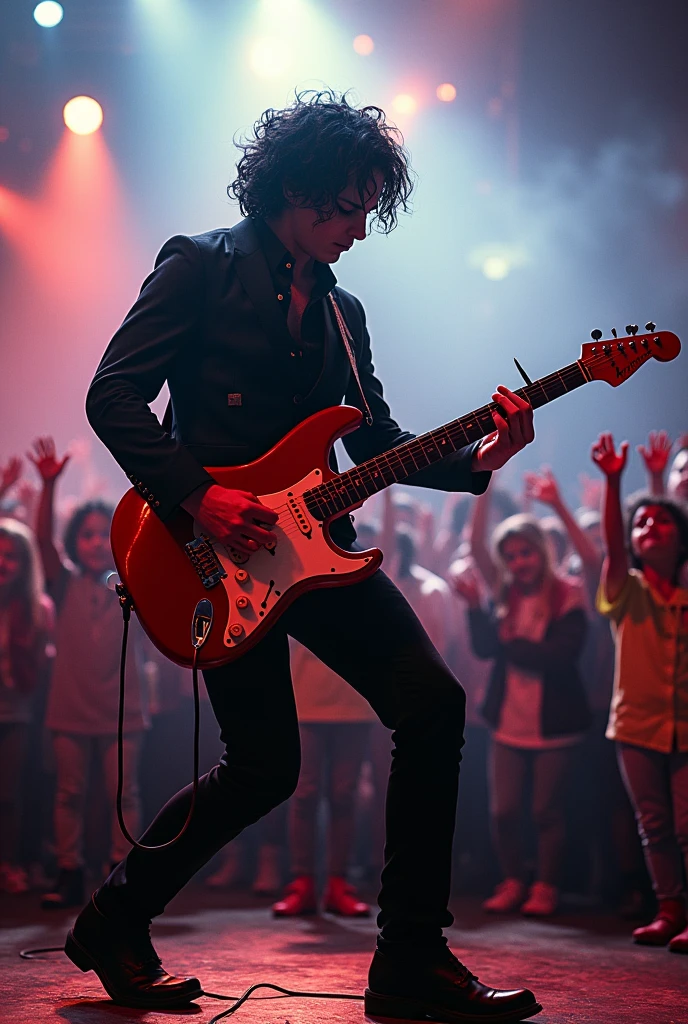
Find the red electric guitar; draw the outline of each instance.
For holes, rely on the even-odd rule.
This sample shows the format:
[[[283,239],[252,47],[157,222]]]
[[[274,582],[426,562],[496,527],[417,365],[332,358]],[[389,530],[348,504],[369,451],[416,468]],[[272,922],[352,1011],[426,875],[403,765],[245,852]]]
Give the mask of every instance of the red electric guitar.
[[[350,584],[370,576],[382,562],[382,553],[375,548],[362,552],[346,552],[333,543],[329,535],[329,522],[361,506],[367,497],[494,431],[492,403],[339,474],[329,469],[329,454],[334,441],[359,427],[362,413],[349,406],[330,407],[302,421],[265,455],[246,465],[207,469],[221,486],[254,492],[262,503],[280,513],[278,523],[271,528],[278,538],[271,550],[263,547],[249,557],[227,548],[204,532],[183,509],[163,524],[134,488],[122,497],[113,519],[111,539],[116,567],[143,628],[161,652],[179,665],[192,665],[191,626],[198,601],[206,597],[213,605],[213,624],[198,655],[198,667],[213,667],[232,661],[257,643],[296,597],[309,589]],[[595,379],[617,386],[625,381],[649,359],[674,360],[681,348],[676,334],[656,331],[650,322],[641,336],[634,325],[627,327],[628,337],[601,341],[601,331],[593,332],[593,343],[584,344],[578,361],[526,386],[518,391],[535,409]]]

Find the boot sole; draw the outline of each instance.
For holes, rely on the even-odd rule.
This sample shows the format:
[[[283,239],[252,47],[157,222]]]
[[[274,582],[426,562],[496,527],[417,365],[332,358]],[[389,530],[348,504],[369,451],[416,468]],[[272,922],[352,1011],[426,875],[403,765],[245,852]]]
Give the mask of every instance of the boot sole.
[[[79,944],[70,929],[66,938],[64,950],[68,958],[83,972],[94,971],[110,998],[119,1005],[150,1009],[165,1009],[178,1006],[182,1006],[203,995],[203,991],[199,983],[198,989],[182,995],[150,998],[124,995],[112,985],[107,975],[87,950]]]
[[[506,1011],[499,1013],[484,1013],[479,1015],[451,1010],[422,1001],[373,993],[367,988],[364,995],[364,1011],[366,1019],[377,1024],[428,1024],[432,1022],[439,1024],[493,1024],[507,1024],[527,1019],[542,1011],[542,1005],[536,1002],[523,1009]]]

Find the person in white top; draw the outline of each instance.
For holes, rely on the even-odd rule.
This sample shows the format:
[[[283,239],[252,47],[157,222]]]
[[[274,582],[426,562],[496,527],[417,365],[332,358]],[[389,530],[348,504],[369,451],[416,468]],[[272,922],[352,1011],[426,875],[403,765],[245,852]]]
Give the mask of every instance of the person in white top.
[[[485,540],[489,497],[476,499],[471,540],[472,555],[492,595],[495,607],[491,613],[482,608],[480,587],[470,573],[456,578],[455,587],[468,603],[471,638],[476,655],[493,661],[492,675],[481,713],[493,731],[490,770],[491,808],[494,836],[505,879],[484,905],[485,911],[506,912],[520,908],[525,915],[546,916],[554,912],[558,901],[558,878],[566,834],[563,799],[574,747],[590,723],[590,713],[576,665],[585,639],[586,619],[582,587],[554,572],[550,546],[536,519],[524,514],[509,517],[494,531],[491,551]],[[538,837],[537,874],[527,899],[521,841],[525,787],[529,775],[533,781],[532,815]]]

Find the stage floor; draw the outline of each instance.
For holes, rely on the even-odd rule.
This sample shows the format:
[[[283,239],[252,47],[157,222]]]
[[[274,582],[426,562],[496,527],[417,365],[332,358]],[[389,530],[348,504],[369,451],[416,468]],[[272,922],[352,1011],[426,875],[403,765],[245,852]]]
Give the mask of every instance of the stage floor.
[[[475,900],[460,899],[453,907],[457,921],[449,936],[453,950],[482,980],[499,987],[531,987],[545,1010],[535,1019],[541,1024],[688,1024],[688,956],[673,955],[662,949],[636,947],[628,940],[629,926],[612,917],[580,912],[563,914],[545,923],[516,918],[485,918]],[[153,930],[153,939],[168,971],[197,976],[207,991],[240,995],[250,984],[265,980],[300,990],[362,992],[375,935],[373,920],[348,921],[328,916],[294,920],[273,920],[266,903],[232,894],[216,894],[197,886],[183,893]],[[0,1020],[36,1024],[120,1024],[124,1022],[154,1022],[192,1016],[205,1022],[228,1005],[204,997],[187,1012],[153,1013],[118,1007],[108,1000],[93,974],[82,974],[59,953],[44,961],[25,962],[16,955],[21,948],[56,945],[62,942],[74,914],[48,914],[37,908],[37,895],[0,898]],[[231,1019],[239,1024],[351,1024],[364,1021],[361,1002],[263,998],[243,1005]]]

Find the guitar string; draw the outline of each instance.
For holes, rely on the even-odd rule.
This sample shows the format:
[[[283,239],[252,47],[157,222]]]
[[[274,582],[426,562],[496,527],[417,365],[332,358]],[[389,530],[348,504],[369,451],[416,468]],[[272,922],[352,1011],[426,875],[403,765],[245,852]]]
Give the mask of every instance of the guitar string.
[[[370,468],[380,471],[388,469],[392,476],[392,481],[385,481],[385,487],[396,481],[395,469],[391,463],[391,457],[397,458],[406,477],[415,471],[407,468],[399,451],[391,450],[348,470],[333,479],[309,490],[321,492],[324,506],[344,502],[338,512],[352,505],[350,487],[356,494],[355,502],[361,499],[356,492],[365,476],[375,485],[375,480]],[[399,447],[403,452],[404,457],[410,456],[418,470],[433,464],[426,453],[430,443],[442,455],[435,438],[444,431],[453,447],[454,443],[451,430],[455,435],[460,428],[467,442],[470,443],[462,421],[486,419],[497,407],[496,403],[491,403],[474,412],[426,433],[422,443],[420,438],[414,439]],[[544,382],[555,383],[556,377],[563,384],[566,394],[570,389],[566,385],[578,379],[581,372],[581,360],[552,373],[524,388],[519,389],[516,393],[524,397],[528,388],[538,388],[544,393],[548,403],[562,395],[549,396]],[[604,353],[587,358],[583,366],[593,366],[609,360],[612,353]],[[418,466],[416,454],[424,460],[425,465]],[[579,386],[589,381],[584,373],[584,379]],[[384,460],[388,465],[380,466],[380,460]],[[642,338],[637,340],[636,344],[642,343]],[[646,355],[652,356],[648,349]],[[341,480],[341,487],[336,486]],[[376,491],[383,488],[374,487]],[[316,494],[316,502],[320,500]]]
[[[393,448],[338,475],[329,481],[325,481],[294,497],[298,500],[303,499],[305,493],[321,491],[323,495],[322,504],[326,505],[338,501],[344,501],[341,511],[348,507],[352,507],[360,501],[360,494],[356,494],[353,503],[348,490],[349,485],[356,491],[366,475],[369,481],[375,485],[374,494],[397,481],[391,459],[395,458],[400,465],[406,477],[414,473],[404,463],[402,455]],[[450,444],[457,452],[451,432],[455,433],[460,429],[466,439],[466,444],[471,443],[462,424],[463,420],[484,420],[499,408],[496,402],[492,402],[457,419],[433,429],[401,446],[404,456],[410,456],[418,471],[434,464],[428,459],[426,447],[432,444],[442,459],[445,455],[438,446],[435,437],[442,432],[447,435]],[[544,381],[559,378],[565,389],[564,394],[569,393],[567,381],[572,382],[582,373],[580,360],[515,391],[521,397],[525,397],[527,388],[539,388],[545,395],[548,403],[563,395],[548,396]],[[378,489],[372,471],[380,460],[385,460],[387,467],[379,466],[379,473],[386,467],[392,475],[392,481],[384,481],[384,487]],[[612,353],[591,356],[582,366],[594,366],[609,360]],[[285,536],[293,536],[301,532],[297,523],[290,523],[288,528],[280,527]],[[280,516],[290,508],[286,502],[272,509]],[[419,466],[415,458],[416,454],[423,458],[426,464]],[[344,481],[341,487],[337,490],[336,483],[339,479]],[[489,430],[482,437],[489,435],[493,431]],[[580,386],[588,381],[587,376]],[[354,477],[354,474],[358,476],[358,483]],[[645,354],[651,356],[648,350]],[[279,522],[273,525],[279,526]]]
[[[353,467],[329,481],[324,482],[308,489],[312,492],[321,491],[323,504],[343,503],[338,512],[360,501],[360,494],[356,493],[363,477],[375,485],[374,493],[383,488],[378,488],[372,470],[383,472],[388,469],[393,479],[385,482],[385,487],[397,481],[395,469],[391,461],[393,457],[399,463],[406,477],[414,472],[405,465],[401,454],[393,448],[357,466]],[[427,457],[427,445],[433,444],[441,458],[444,454],[436,443],[435,436],[444,431],[455,452],[454,439],[450,430],[455,434],[460,429],[469,443],[465,428],[460,421],[470,419],[481,421],[497,409],[497,403],[490,403],[484,407],[430,431],[420,437],[412,440],[401,446],[404,456],[411,456],[417,471],[433,464]],[[549,403],[562,395],[548,396],[544,381],[559,378],[565,389],[564,393],[568,393],[567,383],[577,379],[581,371],[580,363],[576,362],[537,381],[527,387],[539,387],[544,393]],[[587,359],[586,365],[592,365],[609,360],[611,354],[603,354]],[[279,512],[288,508],[286,503],[273,509]],[[416,454],[425,461],[425,465],[417,465]],[[521,387],[516,393],[524,396],[526,389]],[[353,502],[349,490],[350,486],[355,494]],[[387,465],[375,465],[383,459]],[[337,481],[342,481],[342,485],[337,489]],[[295,497],[300,500],[305,494],[300,494]],[[354,473],[360,478],[357,482],[354,478]],[[462,439],[457,437],[457,443]]]

